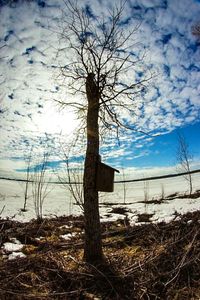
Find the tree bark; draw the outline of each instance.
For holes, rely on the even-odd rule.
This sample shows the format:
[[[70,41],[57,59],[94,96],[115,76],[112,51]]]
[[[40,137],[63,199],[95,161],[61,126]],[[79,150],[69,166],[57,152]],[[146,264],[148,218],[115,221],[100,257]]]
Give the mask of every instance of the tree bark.
[[[86,90],[88,103],[87,122],[87,145],[85,162],[84,171],[84,206],[85,228],[85,236],[84,257],[85,261],[94,264],[102,263],[103,257],[101,235],[100,221],[99,210],[98,191],[96,189],[96,177],[97,165],[99,157],[99,128],[98,124],[99,106],[99,91],[94,78],[94,74],[90,73],[88,76],[86,82]]]

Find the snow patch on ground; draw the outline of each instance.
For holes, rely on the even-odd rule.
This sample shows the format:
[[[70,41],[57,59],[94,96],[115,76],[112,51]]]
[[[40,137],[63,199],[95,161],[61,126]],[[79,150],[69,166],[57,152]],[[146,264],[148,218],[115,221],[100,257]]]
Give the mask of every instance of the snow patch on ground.
[[[63,225],[58,228],[62,229],[71,229],[73,226],[73,224],[68,224],[70,225]]]
[[[152,204],[138,203],[119,205],[113,206],[116,208],[125,207],[129,211],[124,214],[118,214],[112,213],[112,210],[110,210],[110,206],[108,207],[105,205],[100,207],[101,217],[101,222],[114,221],[118,219],[123,219],[128,218],[133,226],[136,222],[137,224],[138,215],[143,214],[153,214],[151,221],[155,223],[158,223],[163,221],[168,222],[175,218],[175,214],[184,214],[188,212],[191,212],[199,210],[200,198],[193,199],[187,198],[179,198],[166,201],[164,201],[160,204]]]
[[[8,255],[8,260],[12,260],[18,258],[23,258],[27,256],[21,252],[12,252],[12,253]]]
[[[7,242],[3,244],[3,251],[6,252],[15,252],[21,250],[23,248],[23,244],[22,244],[16,239],[14,239],[13,242]]]
[[[4,243],[2,247],[3,257],[8,259],[9,260],[13,260],[13,259],[26,257],[26,255],[20,251],[24,246],[22,243],[15,238],[11,238],[9,242]]]
[[[70,233],[61,235],[60,236],[60,237],[66,240],[70,240],[71,238],[76,236],[78,234],[75,232]]]

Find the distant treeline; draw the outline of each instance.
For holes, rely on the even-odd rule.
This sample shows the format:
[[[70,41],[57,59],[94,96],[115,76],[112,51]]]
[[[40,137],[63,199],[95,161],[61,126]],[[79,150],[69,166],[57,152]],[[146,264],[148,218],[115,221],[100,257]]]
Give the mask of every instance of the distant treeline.
[[[190,172],[186,172],[171,174],[166,175],[158,176],[149,177],[136,179],[124,180],[120,180],[114,181],[115,184],[122,183],[145,181],[156,180],[162,179],[175,177],[182,176],[189,174],[199,173],[200,171],[200,169],[198,169]],[[26,182],[28,181],[24,179],[8,178],[4,177],[0,177],[0,180],[6,180],[20,182]],[[49,181],[53,184],[62,184],[60,185],[67,184],[82,184],[82,182],[69,182]],[[29,180],[29,182],[33,182],[33,180]]]

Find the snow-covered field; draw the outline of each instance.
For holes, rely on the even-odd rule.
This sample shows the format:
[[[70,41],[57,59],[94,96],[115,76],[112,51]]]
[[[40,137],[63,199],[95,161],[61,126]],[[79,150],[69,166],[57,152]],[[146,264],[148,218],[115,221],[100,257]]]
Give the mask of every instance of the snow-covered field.
[[[122,184],[117,182],[115,185],[115,191],[112,193],[100,193],[100,211],[102,221],[109,220],[114,220],[118,218],[124,218],[124,215],[112,213],[112,209],[121,206],[126,207],[127,211],[127,215],[133,223],[137,221],[137,215],[144,213],[154,214],[152,220],[156,222],[164,220],[169,221],[174,217],[174,213],[177,212],[182,214],[191,211],[199,210],[200,204],[200,198],[195,199],[175,198],[172,200],[166,200],[160,204],[145,204],[140,202],[144,200],[144,195],[145,193],[148,200],[157,199],[161,198],[161,195],[165,197],[177,192],[180,194],[184,194],[188,189],[188,183],[182,176],[173,178],[158,180],[154,180],[146,182],[135,182]],[[21,221],[27,221],[36,217],[33,200],[31,196],[31,189],[30,192],[30,197],[28,200],[26,212],[22,212],[24,198],[23,197],[23,184],[15,181],[0,180],[0,212],[3,208],[1,218],[9,217]],[[77,215],[81,213],[79,206],[75,205],[73,199],[68,190],[57,184],[52,184],[49,186],[50,192],[44,202],[43,209],[43,217],[52,216],[71,215],[69,214]],[[200,173],[193,174],[193,183],[194,191],[200,189]]]

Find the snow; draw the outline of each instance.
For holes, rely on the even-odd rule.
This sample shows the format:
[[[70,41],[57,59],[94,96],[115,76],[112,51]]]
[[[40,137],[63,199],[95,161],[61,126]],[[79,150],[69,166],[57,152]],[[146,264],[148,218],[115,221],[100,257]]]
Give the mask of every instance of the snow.
[[[36,237],[35,240],[40,241],[46,238],[44,237]]]
[[[12,260],[18,258],[23,258],[27,256],[21,252],[14,252],[10,254],[9,253],[8,260]]]
[[[71,233],[60,235],[60,237],[66,240],[70,240],[71,238],[76,236],[77,234],[74,232]]]
[[[15,238],[10,238],[10,242],[5,242],[2,247],[3,257],[8,259],[9,260],[13,260],[13,259],[26,257],[27,256],[20,251],[24,246],[22,243]]]
[[[13,242],[7,242],[3,244],[3,251],[6,252],[15,252],[21,250],[23,248],[23,244],[22,244],[17,240]]]
[[[73,224],[68,224],[70,225],[63,225],[58,228],[62,229],[69,229],[73,227]]]
[[[147,200],[160,199],[163,192],[166,199],[160,204],[156,203],[146,204],[144,203],[144,182],[120,183],[115,183],[115,191],[112,193],[100,193],[100,213],[102,222],[116,220],[119,218],[124,219],[125,215],[123,214],[112,213],[112,209],[118,207],[124,207],[128,210],[126,214],[133,224],[137,221],[137,215],[144,213],[153,214],[152,221],[156,222],[165,221],[169,221],[173,219],[176,212],[182,214],[199,209],[200,198],[195,199],[185,198],[177,198],[167,199],[167,196],[177,193],[179,196],[187,192],[188,184],[184,177],[178,177],[165,179],[149,181],[147,188],[146,187]],[[23,206],[23,184],[16,181],[0,180],[0,211],[4,207],[1,218],[10,218],[18,221],[25,222],[37,217],[35,216],[34,205],[31,195],[31,191],[29,191],[29,197],[27,205],[27,211],[22,213],[21,209]],[[51,184],[51,190],[44,202],[43,209],[43,217],[52,217],[66,215],[79,215],[83,213],[79,206],[75,204],[68,190],[57,184]],[[194,191],[200,189],[200,173],[192,174]]]
[[[126,214],[130,221],[131,225],[137,223],[137,215],[145,213],[149,214],[153,214],[151,220],[155,223],[161,222],[163,221],[168,222],[174,219],[176,213],[183,214],[194,211],[199,210],[200,198],[195,199],[185,198],[180,198],[166,201],[164,201],[160,204],[149,204],[139,203],[129,204],[125,205],[126,209],[129,210]],[[123,219],[126,217],[122,214],[112,214],[112,209],[108,213],[106,206],[101,208],[101,222],[111,221],[115,221],[118,219]],[[123,205],[115,205],[114,208],[123,207]]]

